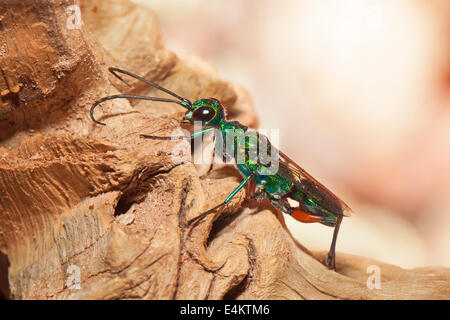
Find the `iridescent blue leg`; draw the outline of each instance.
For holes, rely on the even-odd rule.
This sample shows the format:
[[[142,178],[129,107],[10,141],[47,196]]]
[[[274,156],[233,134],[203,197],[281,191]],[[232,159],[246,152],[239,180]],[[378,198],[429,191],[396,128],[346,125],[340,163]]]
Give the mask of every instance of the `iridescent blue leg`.
[[[251,175],[244,179],[236,189],[232,191],[228,197],[221,203],[213,208],[188,221],[187,225],[189,226],[197,221],[201,220],[202,219],[208,215],[214,212],[215,210],[228,203],[244,186],[253,176]]]

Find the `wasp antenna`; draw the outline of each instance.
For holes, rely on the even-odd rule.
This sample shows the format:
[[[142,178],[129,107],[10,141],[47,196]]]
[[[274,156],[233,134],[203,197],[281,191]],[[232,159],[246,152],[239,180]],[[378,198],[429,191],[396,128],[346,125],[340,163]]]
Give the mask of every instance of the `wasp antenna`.
[[[121,70],[116,68],[111,67],[107,69],[117,78],[124,83],[129,87],[132,88],[132,85],[131,85],[119,75],[116,73],[123,70]]]
[[[96,101],[92,106],[90,110],[90,116],[93,121],[97,124],[103,125],[107,125],[106,124],[95,119],[94,115],[94,111],[97,106],[106,101],[116,99],[122,99],[120,98],[147,100],[161,102],[175,103],[183,106],[186,107],[183,103],[185,102],[183,101],[178,101],[176,100],[163,98],[153,97],[142,96],[136,95],[119,94],[117,95],[113,95],[102,98]]]
[[[150,81],[139,76],[128,71],[124,70],[115,67],[111,67],[110,66],[109,71],[120,80],[130,87],[132,86],[116,73],[121,73],[127,75],[145,83],[150,86],[162,91],[178,99],[183,103],[182,105],[188,109],[189,109],[191,105],[190,101],[186,99],[181,97],[175,93],[167,89],[162,87],[157,84]]]

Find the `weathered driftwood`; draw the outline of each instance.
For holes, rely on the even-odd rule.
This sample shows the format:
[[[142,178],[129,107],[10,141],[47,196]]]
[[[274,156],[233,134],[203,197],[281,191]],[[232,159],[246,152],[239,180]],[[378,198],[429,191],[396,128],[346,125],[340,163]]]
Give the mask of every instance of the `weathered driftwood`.
[[[185,299],[359,299],[450,298],[450,270],[445,268],[428,268],[408,270],[357,256],[337,254],[337,272],[330,271],[291,237],[281,216],[263,204],[249,203],[251,209],[242,209],[246,191],[241,191],[228,206],[189,228],[184,222],[221,202],[240,180],[235,171],[226,166],[218,167],[202,177],[192,163],[174,164],[170,153],[179,141],[142,140],[141,133],[167,135],[177,128],[184,109],[174,105],[118,100],[107,103],[95,114],[108,125],[104,127],[93,124],[88,115],[91,104],[102,96],[122,92],[162,94],[134,82],[131,90],[107,73],[107,66],[119,66],[158,82],[190,99],[213,96],[223,101],[230,115],[255,128],[257,120],[245,91],[223,80],[204,62],[195,58],[180,58],[164,48],[152,12],[123,0],[79,2],[84,25],[74,29],[72,1],[31,0],[27,1],[1,1],[0,6],[0,95],[0,288],[3,296],[16,299],[67,299]],[[368,289],[366,268],[377,264],[381,269],[381,289]],[[76,285],[77,269],[82,283]],[[315,253],[322,260],[325,254]]]

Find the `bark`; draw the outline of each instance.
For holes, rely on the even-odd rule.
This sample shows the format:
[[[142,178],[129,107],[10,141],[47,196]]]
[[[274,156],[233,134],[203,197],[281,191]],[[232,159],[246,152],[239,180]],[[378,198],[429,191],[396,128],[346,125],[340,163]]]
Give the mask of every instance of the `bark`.
[[[0,1],[0,125],[0,290],[5,298],[22,299],[394,299],[450,298],[450,269],[435,267],[408,270],[357,256],[337,253],[337,273],[322,266],[324,253],[310,253],[294,240],[285,226],[283,217],[264,203],[247,203],[244,189],[225,207],[189,228],[185,222],[221,202],[239,184],[239,174],[228,166],[217,166],[207,174],[191,163],[178,164],[173,162],[171,152],[180,141],[143,140],[139,134],[169,135],[178,127],[184,109],[176,105],[119,100],[106,103],[95,113],[98,119],[107,123],[105,127],[94,124],[89,117],[89,109],[94,101],[106,95],[121,93],[164,95],[130,79],[133,88],[128,88],[106,72],[109,66],[121,67],[158,83],[191,100],[203,97],[216,97],[226,106],[229,116],[251,127],[257,127],[257,118],[245,89],[221,79],[213,68],[199,58],[178,56],[164,47],[153,12],[123,0],[106,1],[84,0],[79,2],[83,24],[73,30],[73,1],[51,0],[4,1]],[[382,289],[368,289],[366,268],[371,265],[380,266]],[[78,269],[81,282],[78,290],[75,281]]]

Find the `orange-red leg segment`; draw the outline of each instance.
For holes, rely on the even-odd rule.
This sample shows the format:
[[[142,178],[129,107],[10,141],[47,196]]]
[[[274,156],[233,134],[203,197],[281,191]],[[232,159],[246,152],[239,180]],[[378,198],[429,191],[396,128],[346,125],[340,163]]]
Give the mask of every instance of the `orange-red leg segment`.
[[[311,223],[320,222],[324,219],[322,217],[310,214],[303,211],[299,209],[293,209],[291,214],[293,218],[301,222],[306,223]]]

